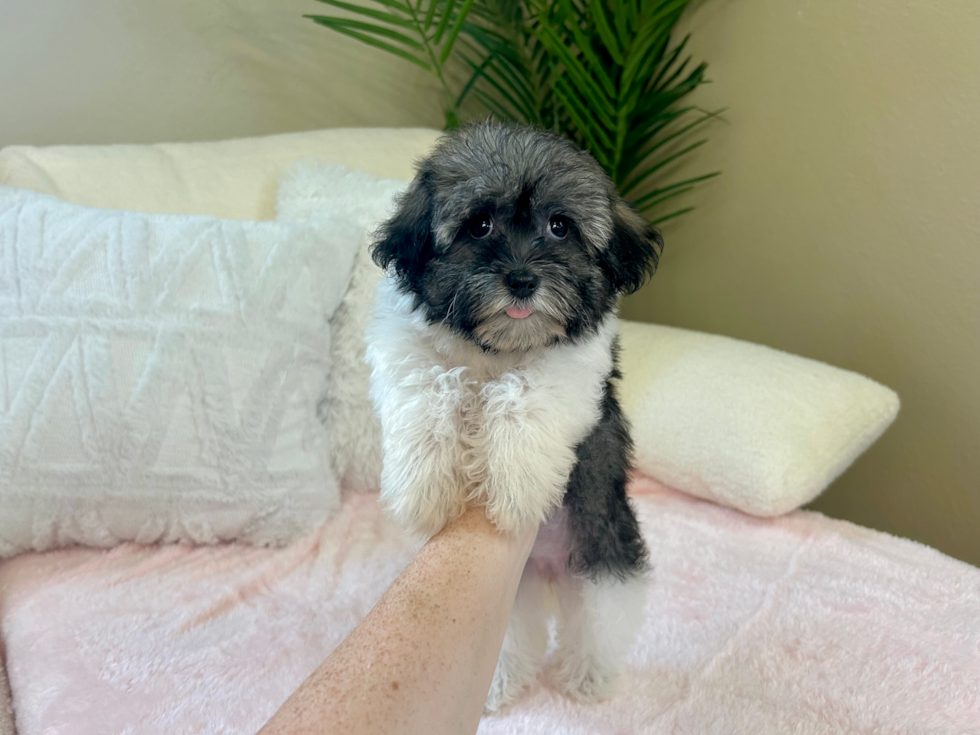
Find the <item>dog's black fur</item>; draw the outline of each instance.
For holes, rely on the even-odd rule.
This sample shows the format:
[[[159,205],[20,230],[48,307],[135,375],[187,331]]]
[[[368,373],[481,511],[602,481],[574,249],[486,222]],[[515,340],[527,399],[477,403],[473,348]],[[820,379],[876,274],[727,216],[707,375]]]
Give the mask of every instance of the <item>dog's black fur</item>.
[[[415,306],[431,324],[441,324],[490,353],[522,351],[579,339],[593,333],[616,307],[619,295],[636,291],[656,269],[663,243],[658,232],[619,196],[610,179],[592,157],[556,135],[526,127],[483,122],[445,137],[427,159],[423,160],[395,215],[379,229],[372,254],[377,264],[395,274],[401,291],[413,295]],[[644,567],[646,552],[625,488],[633,456],[629,428],[615,394],[618,368],[607,377],[598,424],[576,449],[577,461],[563,498],[573,542],[569,563],[574,572],[592,575],[626,575]],[[505,306],[534,305],[534,313],[526,319],[512,319],[503,314]]]
[[[634,513],[626,493],[629,472],[633,462],[633,446],[628,422],[623,413],[616,394],[616,385],[622,376],[617,366],[606,381],[599,420],[588,437],[576,448],[577,462],[570,476],[563,501],[567,514],[569,532],[573,540],[569,563],[571,571],[596,577],[605,573],[621,577],[644,569],[647,561],[647,551]]]

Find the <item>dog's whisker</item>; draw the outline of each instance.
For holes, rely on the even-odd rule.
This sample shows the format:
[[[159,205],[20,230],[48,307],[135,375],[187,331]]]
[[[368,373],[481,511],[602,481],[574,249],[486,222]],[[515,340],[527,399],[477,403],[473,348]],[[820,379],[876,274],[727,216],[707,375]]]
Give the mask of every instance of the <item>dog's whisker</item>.
[[[440,321],[447,326],[449,326],[451,321],[456,304],[457,300],[459,297],[459,291],[456,291],[453,296],[447,309],[445,317]]]

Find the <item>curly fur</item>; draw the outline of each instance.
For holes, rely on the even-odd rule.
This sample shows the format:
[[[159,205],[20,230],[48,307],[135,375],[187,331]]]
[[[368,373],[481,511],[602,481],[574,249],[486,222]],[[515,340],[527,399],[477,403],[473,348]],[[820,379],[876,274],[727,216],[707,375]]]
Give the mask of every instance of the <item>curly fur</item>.
[[[547,614],[541,591],[548,581],[555,582],[560,603],[557,681],[567,694],[589,702],[610,692],[623,654],[631,641],[642,595],[646,553],[625,489],[632,456],[629,429],[615,396],[618,297],[639,287],[655,269],[662,243],[656,231],[622,199],[593,158],[557,136],[527,127],[483,123],[446,136],[423,162],[393,216],[379,228],[372,256],[388,273],[377,289],[374,320],[368,330],[366,359],[372,368],[371,395],[381,423],[383,462],[380,493],[388,511],[414,533],[432,535],[474,502],[485,507],[488,517],[504,532],[538,525],[542,529],[523,579],[487,702],[490,712],[507,705],[539,671]]]

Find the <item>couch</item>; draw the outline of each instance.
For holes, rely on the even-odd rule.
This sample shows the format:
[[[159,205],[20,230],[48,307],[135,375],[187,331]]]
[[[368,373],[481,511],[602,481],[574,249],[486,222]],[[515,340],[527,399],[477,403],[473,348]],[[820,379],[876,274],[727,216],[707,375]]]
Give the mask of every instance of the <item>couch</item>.
[[[828,464],[825,472],[785,480],[804,494],[767,496],[761,489],[773,472],[756,474],[759,495],[740,487],[736,493],[714,476],[746,463],[738,456],[713,475],[669,468],[657,455],[651,406],[669,409],[647,389],[655,351],[700,355],[725,348],[725,342],[627,324],[624,391],[639,434],[640,471],[631,489],[655,568],[644,630],[632,653],[620,696],[607,703],[586,708],[560,698],[542,681],[508,713],[484,719],[479,732],[695,732],[851,732],[980,733],[980,571],[920,545],[795,508],[817,493],[870,444],[895,416],[874,424],[851,453]],[[283,549],[230,544],[203,547],[120,545],[110,549],[76,548],[27,553],[0,562],[0,663],[6,663],[11,682],[0,676],[0,732],[43,733],[253,732],[360,619],[411,557],[415,547],[382,515],[374,494],[345,490],[342,506],[326,524]],[[148,146],[9,148],[0,153],[0,182],[90,206],[143,211],[207,214],[230,219],[273,219],[280,177],[302,158],[345,165],[394,179],[410,178],[412,161],[433,143],[436,132],[363,130],[317,132],[221,143]],[[746,366],[746,380],[778,357],[760,348]],[[698,415],[707,435],[718,432],[711,405]]]

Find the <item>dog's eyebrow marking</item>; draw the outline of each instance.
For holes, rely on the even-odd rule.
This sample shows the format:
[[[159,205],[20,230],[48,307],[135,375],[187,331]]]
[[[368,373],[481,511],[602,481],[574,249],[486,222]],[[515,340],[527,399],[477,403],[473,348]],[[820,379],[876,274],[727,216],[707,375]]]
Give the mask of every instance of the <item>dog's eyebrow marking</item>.
[[[531,223],[532,204],[531,202],[534,192],[534,184],[525,181],[515,203],[515,209],[514,222],[518,225],[526,225]]]

